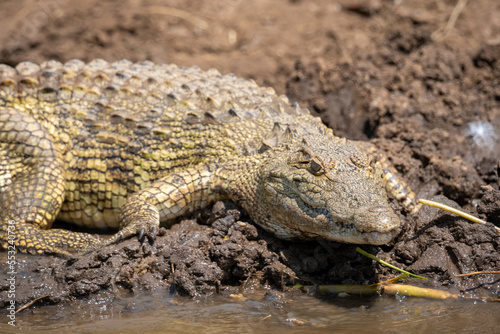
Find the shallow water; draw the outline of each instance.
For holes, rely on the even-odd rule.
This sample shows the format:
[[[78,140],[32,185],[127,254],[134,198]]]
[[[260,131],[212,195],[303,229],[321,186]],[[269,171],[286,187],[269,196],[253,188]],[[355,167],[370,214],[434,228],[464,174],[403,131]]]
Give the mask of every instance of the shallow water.
[[[142,333],[281,333],[285,331],[289,333],[371,333],[375,332],[394,333],[468,333],[477,332],[500,333],[500,303],[492,303],[464,301],[440,301],[412,298],[382,297],[360,298],[355,297],[341,298],[330,296],[311,296],[299,293],[284,298],[262,293],[243,300],[222,295],[201,300],[169,296],[127,297],[110,303],[106,298],[91,301],[76,301],[69,305],[33,307],[16,315],[16,328],[8,326],[3,311],[0,332],[12,332],[17,329],[24,332],[51,333],[57,332],[86,333],[128,333],[136,331]]]

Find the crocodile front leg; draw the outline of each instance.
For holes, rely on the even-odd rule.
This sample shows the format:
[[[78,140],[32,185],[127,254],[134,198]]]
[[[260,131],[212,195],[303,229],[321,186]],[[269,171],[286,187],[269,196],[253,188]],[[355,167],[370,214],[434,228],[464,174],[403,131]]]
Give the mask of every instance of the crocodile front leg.
[[[51,253],[63,256],[69,256],[76,253],[85,253],[101,246],[101,240],[88,234],[50,228],[58,213],[64,200],[65,192],[65,169],[63,159],[51,134],[31,116],[21,111],[13,109],[0,109],[0,248],[20,251],[35,254]]]
[[[199,166],[173,173],[157,181],[148,187],[128,197],[121,210],[120,222],[120,231],[108,240],[106,244],[111,244],[132,236],[138,235],[141,240],[145,234],[153,240],[161,223],[172,223],[178,217],[223,198],[221,193],[214,191],[220,181],[215,181],[217,178],[207,166]],[[219,183],[218,188],[223,187]]]

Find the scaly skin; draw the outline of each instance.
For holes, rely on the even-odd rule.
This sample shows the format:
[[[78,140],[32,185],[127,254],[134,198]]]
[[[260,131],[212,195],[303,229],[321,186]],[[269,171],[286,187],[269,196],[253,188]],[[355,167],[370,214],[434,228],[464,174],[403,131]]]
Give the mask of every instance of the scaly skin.
[[[180,216],[220,199],[230,199],[244,207],[258,225],[284,239],[308,239],[321,238],[350,243],[384,244],[390,241],[398,231],[401,222],[389,206],[386,192],[390,192],[411,211],[418,210],[413,193],[397,176],[393,167],[368,143],[346,141],[337,137],[317,119],[268,88],[258,87],[254,82],[220,74],[213,70],[206,72],[193,68],[122,61],[111,64],[98,59],[88,64],[76,60],[63,64],[53,61],[41,64],[21,63],[15,68],[0,64],[0,242],[2,249],[15,245],[18,251],[41,254],[51,253],[63,256],[85,253],[134,235],[154,237],[160,223],[171,224]],[[111,239],[104,241],[89,234],[50,229],[55,218],[85,227],[120,229]]]

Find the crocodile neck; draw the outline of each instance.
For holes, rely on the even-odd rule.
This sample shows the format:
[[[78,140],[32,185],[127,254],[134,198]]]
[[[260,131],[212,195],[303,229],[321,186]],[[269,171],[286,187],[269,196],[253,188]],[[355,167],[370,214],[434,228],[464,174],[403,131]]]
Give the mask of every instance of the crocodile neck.
[[[226,163],[219,167],[215,170],[211,181],[213,185],[212,200],[225,199],[229,199],[242,206],[247,212],[251,212],[257,204],[258,191],[263,168],[268,162],[272,155],[267,153],[264,154],[247,156],[243,159],[234,159],[235,162]]]

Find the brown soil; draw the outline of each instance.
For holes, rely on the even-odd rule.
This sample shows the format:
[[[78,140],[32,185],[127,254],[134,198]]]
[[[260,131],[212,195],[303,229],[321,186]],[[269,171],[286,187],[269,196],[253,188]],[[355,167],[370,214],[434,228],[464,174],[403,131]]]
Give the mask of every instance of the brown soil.
[[[0,62],[12,65],[25,60],[35,61],[103,58],[111,61],[123,58],[192,65],[255,79],[260,84],[269,85],[318,114],[339,136],[372,141],[387,155],[419,196],[462,208],[500,227],[500,3],[495,0],[480,0],[468,3],[449,35],[439,41],[432,38],[433,32],[444,27],[457,1],[430,0],[407,2],[383,0],[307,1],[243,1],[239,0],[193,1],[52,1],[3,1],[1,5]],[[396,275],[356,253],[355,246],[324,241],[297,243],[281,241],[254,226],[246,214],[233,204],[220,202],[189,217],[169,230],[161,229],[156,242],[141,245],[135,238],[82,257],[68,260],[52,257],[18,256],[18,306],[43,296],[39,303],[56,303],[76,297],[89,297],[104,293],[115,295],[131,292],[167,290],[191,296],[221,292],[229,285],[255,288],[265,284],[274,288],[285,288],[296,282],[331,284],[373,283]],[[405,222],[402,232],[392,244],[381,247],[362,246],[365,250],[408,270],[432,279],[426,285],[451,287],[472,294],[500,294],[500,278],[491,274],[459,279],[456,274],[485,270],[500,270],[500,235],[489,225],[474,224],[431,208],[424,208],[414,217],[409,216],[395,201],[393,206]],[[9,287],[2,278],[0,304],[7,302],[3,295]],[[1,264],[7,261],[2,253]]]

